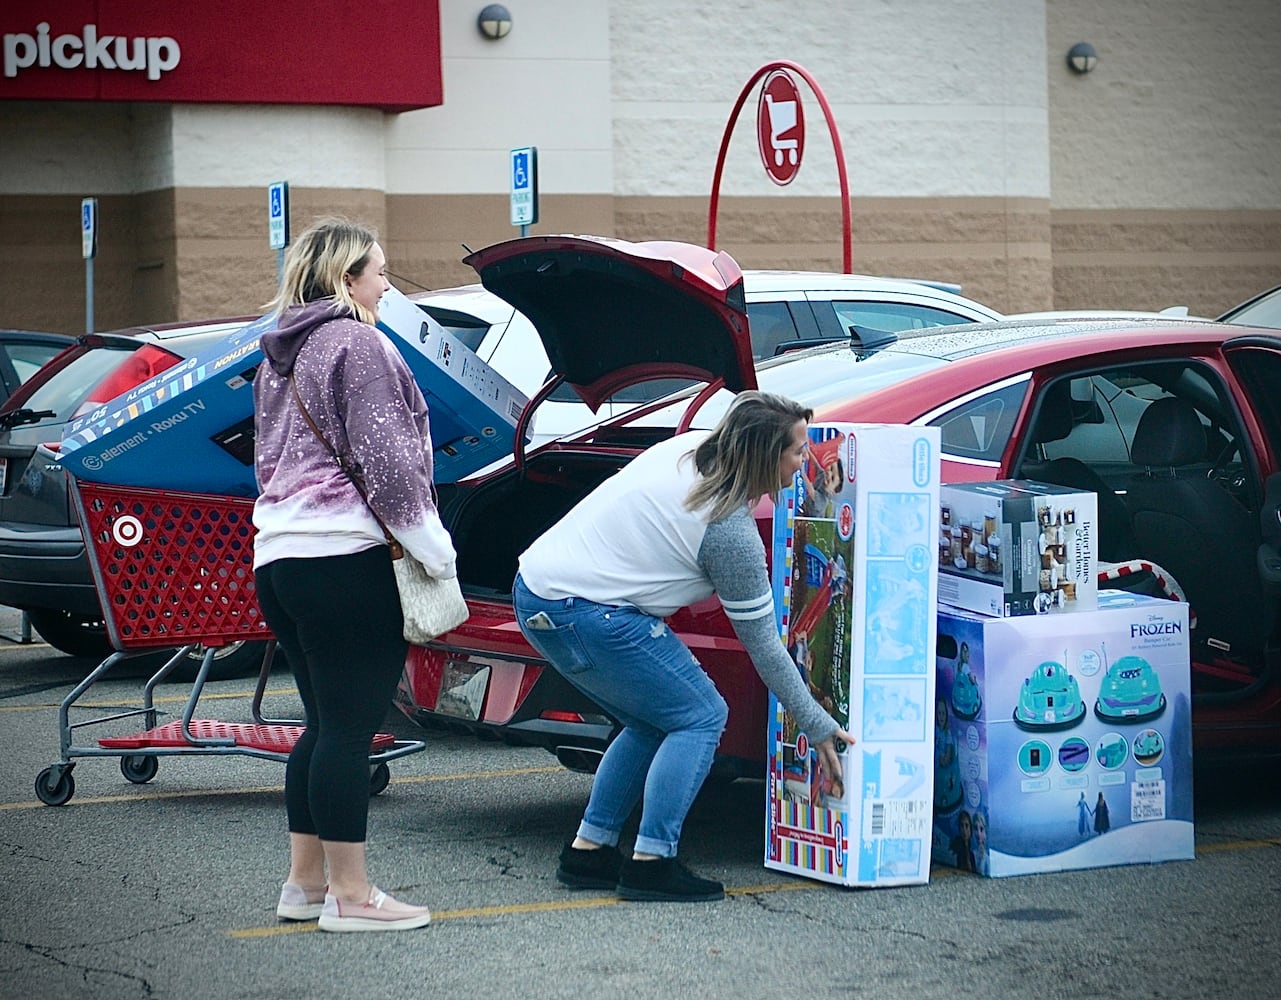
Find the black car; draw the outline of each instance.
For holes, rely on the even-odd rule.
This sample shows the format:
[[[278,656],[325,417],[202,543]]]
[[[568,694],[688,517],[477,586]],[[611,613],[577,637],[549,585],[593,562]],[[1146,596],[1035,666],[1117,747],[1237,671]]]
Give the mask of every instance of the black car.
[[[72,655],[102,658],[112,652],[64,471],[57,461],[64,425],[228,336],[252,317],[131,328],[67,339],[68,346],[45,364],[0,406],[0,603],[25,611],[33,628],[53,647]],[[211,669],[211,678],[232,676],[256,668],[263,657],[260,643],[241,643],[221,649]],[[193,676],[198,658],[189,669],[178,668],[178,676]]]

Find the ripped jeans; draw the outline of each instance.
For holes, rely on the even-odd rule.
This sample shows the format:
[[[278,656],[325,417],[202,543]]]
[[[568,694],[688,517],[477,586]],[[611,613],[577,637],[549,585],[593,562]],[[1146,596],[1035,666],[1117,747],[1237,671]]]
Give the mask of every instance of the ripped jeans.
[[[600,605],[582,598],[546,600],[533,593],[518,574],[512,589],[517,621],[527,640],[572,684],[623,725],[599,765],[578,835],[597,844],[616,845],[623,825],[643,794],[643,807],[634,852],[665,857],[675,857],[684,820],[708,772],[727,717],[727,705],[693,655],[661,620],[629,606]]]

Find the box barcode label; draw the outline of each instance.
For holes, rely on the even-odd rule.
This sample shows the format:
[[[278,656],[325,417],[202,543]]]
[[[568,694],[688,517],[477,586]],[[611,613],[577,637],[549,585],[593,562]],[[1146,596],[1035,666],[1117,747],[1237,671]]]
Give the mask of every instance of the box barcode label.
[[[1166,814],[1166,793],[1164,780],[1136,781],[1131,785],[1131,822],[1138,822],[1165,819]]]
[[[889,800],[872,800],[865,804],[865,828],[869,831],[868,836],[874,838],[917,838],[929,835],[932,818],[932,804],[924,800],[914,799],[893,799]]]

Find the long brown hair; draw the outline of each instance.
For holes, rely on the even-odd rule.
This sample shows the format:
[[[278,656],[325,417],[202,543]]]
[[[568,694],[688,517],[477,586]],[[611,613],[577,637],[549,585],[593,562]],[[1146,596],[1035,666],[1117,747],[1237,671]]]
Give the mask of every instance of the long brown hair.
[[[767,494],[776,500],[780,489],[779,465],[782,455],[793,443],[793,432],[797,420],[812,420],[812,410],[784,396],[755,390],[740,392],[711,434],[690,453],[700,475],[684,501],[689,510],[707,509],[707,520],[713,522]]]

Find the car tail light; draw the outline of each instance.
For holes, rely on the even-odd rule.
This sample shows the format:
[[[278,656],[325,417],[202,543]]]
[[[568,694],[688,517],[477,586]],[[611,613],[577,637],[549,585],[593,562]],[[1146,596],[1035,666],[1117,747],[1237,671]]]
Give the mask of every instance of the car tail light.
[[[146,344],[137,350],[132,352],[104,378],[96,384],[89,394],[70,417],[74,419],[102,404],[116,398],[177,364],[181,361],[181,357],[154,344]]]
[[[540,714],[540,718],[546,720],[551,721],[575,723],[582,723],[586,721],[580,713],[570,711],[554,710],[545,710]]]

